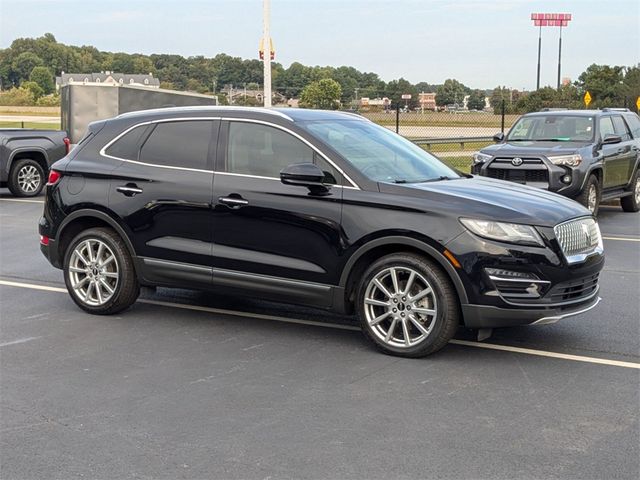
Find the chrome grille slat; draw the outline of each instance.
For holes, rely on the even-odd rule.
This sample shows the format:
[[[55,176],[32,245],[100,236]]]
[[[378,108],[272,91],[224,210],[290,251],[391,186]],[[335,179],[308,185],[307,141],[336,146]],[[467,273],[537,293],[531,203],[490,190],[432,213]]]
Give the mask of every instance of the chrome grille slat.
[[[558,225],[554,227],[554,231],[559,244],[568,263],[575,263],[584,260],[588,256],[594,253],[602,251],[602,241],[600,231],[597,222],[592,218],[588,217],[570,221]]]

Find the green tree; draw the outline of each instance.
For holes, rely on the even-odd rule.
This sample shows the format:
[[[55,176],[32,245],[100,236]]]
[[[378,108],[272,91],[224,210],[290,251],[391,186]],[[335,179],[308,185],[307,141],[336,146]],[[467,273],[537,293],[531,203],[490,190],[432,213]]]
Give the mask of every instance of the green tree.
[[[11,65],[16,75],[16,79],[20,84],[23,80],[27,80],[34,67],[43,65],[42,59],[34,53],[30,52],[24,52],[18,55]]]
[[[307,107],[325,109],[337,109],[342,93],[340,84],[333,79],[325,78],[311,83],[304,88],[300,97],[300,102],[303,106]]]
[[[21,87],[28,90],[32,93],[34,100],[38,101],[37,100],[44,95],[44,91],[40,86],[38,83],[31,81],[27,81],[22,83]]]
[[[53,77],[50,70],[46,67],[42,66],[34,67],[29,76],[29,80],[38,84],[47,95],[53,93],[54,89],[54,84]]]
[[[397,105],[403,107],[406,105],[411,109],[418,107],[418,92],[414,86],[404,78],[390,81],[385,88],[385,96],[389,98],[392,102],[393,108]],[[411,95],[411,99],[405,100],[401,99],[403,94],[407,94]]]
[[[594,101],[589,108],[616,107],[621,107],[624,103],[624,67],[618,66],[600,65],[592,64],[579,76],[576,84],[582,95],[588,90]]]
[[[478,90],[476,89],[471,92],[467,101],[467,108],[470,110],[483,110],[485,107],[485,92],[482,90]]]
[[[469,92],[469,88],[460,82],[454,79],[446,79],[443,85],[436,88],[436,104],[439,106],[444,106],[452,104],[461,104],[465,95]]]

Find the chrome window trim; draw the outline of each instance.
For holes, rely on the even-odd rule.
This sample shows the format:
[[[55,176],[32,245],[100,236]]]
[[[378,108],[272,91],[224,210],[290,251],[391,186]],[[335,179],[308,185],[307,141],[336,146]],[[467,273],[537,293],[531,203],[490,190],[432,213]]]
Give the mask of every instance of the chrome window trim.
[[[205,173],[234,175],[260,179],[267,179],[281,181],[278,177],[266,177],[254,175],[211,170],[172,166],[158,165],[114,156],[106,154],[107,149],[125,135],[136,128],[152,124],[180,121],[213,121],[217,120],[226,121],[234,121],[263,124],[269,126],[274,127],[286,132],[299,139],[322,157],[326,161],[336,169],[353,186],[347,186],[333,185],[331,186],[350,189],[360,190],[359,186],[339,167],[322,152],[308,141],[295,132],[285,127],[263,120],[229,117],[177,117],[173,118],[165,118],[152,120],[138,123],[126,129],[110,141],[100,149],[99,154],[104,157],[126,162],[152,167]],[[245,107],[236,107],[240,109]]]

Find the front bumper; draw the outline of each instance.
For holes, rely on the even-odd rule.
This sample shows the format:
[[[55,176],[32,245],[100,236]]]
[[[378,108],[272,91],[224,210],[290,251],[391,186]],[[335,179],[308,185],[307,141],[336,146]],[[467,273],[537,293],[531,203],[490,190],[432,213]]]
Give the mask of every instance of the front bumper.
[[[470,304],[462,305],[462,311],[465,321],[465,326],[478,329],[485,328],[494,328],[518,326],[533,325],[542,325],[555,323],[565,318],[582,314],[592,309],[597,306],[601,299],[599,296],[595,295],[594,297],[583,303],[571,305],[567,307],[552,307],[540,309],[517,309],[505,308],[483,305],[476,305]]]

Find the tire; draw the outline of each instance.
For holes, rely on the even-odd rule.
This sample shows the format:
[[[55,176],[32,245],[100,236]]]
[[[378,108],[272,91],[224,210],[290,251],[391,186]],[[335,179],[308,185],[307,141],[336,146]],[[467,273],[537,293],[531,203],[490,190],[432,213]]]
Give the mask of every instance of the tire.
[[[599,209],[601,197],[601,187],[597,177],[593,174],[588,177],[585,187],[575,199],[578,202],[587,208],[591,212],[593,216],[597,216]]]
[[[640,169],[636,169],[634,176],[633,175],[631,185],[632,191],[632,195],[620,198],[620,201],[623,211],[628,212],[638,212],[640,209]]]
[[[82,309],[93,314],[105,315],[119,312],[127,308],[135,302],[139,294],[140,289],[132,260],[125,244],[115,231],[109,228],[92,228],[78,234],[69,244],[65,252],[63,268],[65,283],[72,300]]]
[[[410,253],[398,253],[383,257],[372,264],[363,275],[357,290],[356,309],[364,336],[384,353],[399,356],[416,358],[435,353],[446,345],[456,332],[461,317],[457,294],[447,275],[433,262],[423,257]],[[384,287],[386,293],[379,287],[378,282]],[[418,297],[421,291],[422,295],[414,300],[410,297]],[[395,272],[396,281],[392,280]]]
[[[32,197],[40,194],[46,182],[44,170],[39,163],[31,159],[20,159],[13,164],[9,175],[8,187],[12,194],[18,197]]]

